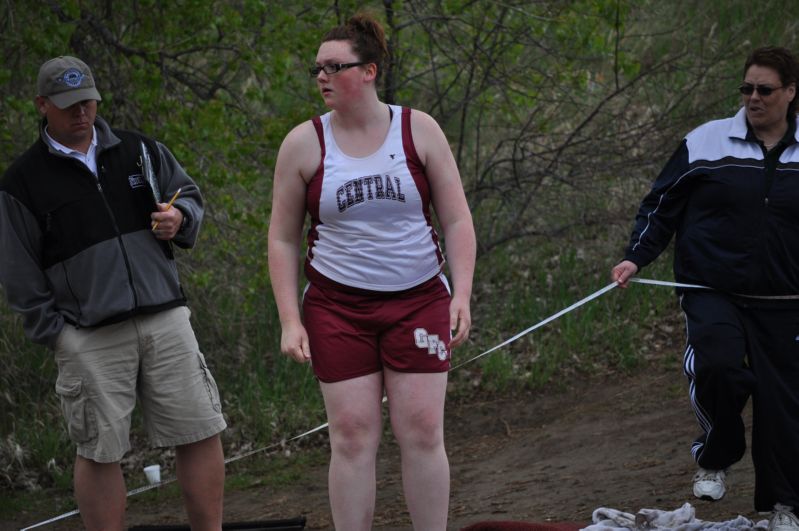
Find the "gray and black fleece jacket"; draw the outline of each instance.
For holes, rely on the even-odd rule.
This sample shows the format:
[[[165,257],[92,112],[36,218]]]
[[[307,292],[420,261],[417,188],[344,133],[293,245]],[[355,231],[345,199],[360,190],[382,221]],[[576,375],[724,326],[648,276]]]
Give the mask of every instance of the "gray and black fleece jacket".
[[[197,186],[165,146],[139,134],[110,128],[99,116],[94,124],[97,137],[97,177],[81,162],[52,150],[42,136],[6,170],[0,184],[0,280],[11,308],[22,315],[25,332],[32,341],[53,346],[65,322],[81,327],[94,327],[121,321],[138,314],[152,313],[186,304],[172,252],[172,244],[187,248],[194,246],[203,215],[202,197]],[[153,190],[143,175],[141,142],[149,152],[161,198],[170,198],[179,187],[182,192],[174,204],[184,214],[185,224],[171,242],[157,240],[152,233],[150,215],[156,208]]]
[[[799,148],[796,118],[790,120],[788,130],[778,146],[767,152],[748,126],[743,107],[734,117],[708,122],[688,134],[667,164],[640,205],[625,258],[642,268],[656,258],[667,246],[672,236],[676,235],[674,267],[675,279],[679,282],[706,286],[727,294],[764,298],[799,296]]]

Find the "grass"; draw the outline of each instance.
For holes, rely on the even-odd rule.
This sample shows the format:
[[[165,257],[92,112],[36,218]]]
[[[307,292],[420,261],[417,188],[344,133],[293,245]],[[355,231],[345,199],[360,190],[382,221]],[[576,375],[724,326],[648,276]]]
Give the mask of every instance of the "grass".
[[[44,515],[48,518],[72,511],[76,507],[70,489],[66,488],[50,488],[36,491],[17,491],[5,492],[0,498],[0,520],[7,520],[13,518],[27,518],[25,523],[30,524],[38,523],[37,516],[26,517],[22,515]]]

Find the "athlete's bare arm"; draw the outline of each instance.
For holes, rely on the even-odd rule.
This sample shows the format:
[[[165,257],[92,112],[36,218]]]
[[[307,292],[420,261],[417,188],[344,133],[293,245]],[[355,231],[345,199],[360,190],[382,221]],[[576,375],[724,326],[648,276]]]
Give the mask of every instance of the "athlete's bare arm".
[[[308,337],[300,316],[298,293],[300,258],[299,254],[306,208],[305,202],[307,185],[321,161],[321,151],[312,122],[308,121],[297,126],[286,136],[279,150],[274,175],[272,208],[268,234],[268,262],[271,282],[279,314],[282,329],[281,340],[281,351],[298,361],[305,362],[310,360]]]
[[[415,145],[431,187],[431,194],[433,206],[444,236],[447,259],[453,283],[453,295],[450,307],[450,327],[455,332],[450,346],[455,347],[461,344],[467,339],[471,325],[470,300],[476,253],[476,242],[472,219],[457,166],[450,147],[442,130],[434,119],[421,111],[413,110],[411,114],[411,127]]]

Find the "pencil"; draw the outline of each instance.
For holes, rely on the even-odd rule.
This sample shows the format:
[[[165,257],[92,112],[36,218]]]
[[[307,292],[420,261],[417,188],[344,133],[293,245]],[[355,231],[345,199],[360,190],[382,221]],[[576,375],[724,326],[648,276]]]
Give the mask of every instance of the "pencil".
[[[178,188],[169,201],[167,205],[166,210],[169,210],[172,206],[174,202],[177,198],[181,192],[181,188]],[[159,225],[159,221],[154,221],[152,225],[152,230],[154,231],[157,227]]]

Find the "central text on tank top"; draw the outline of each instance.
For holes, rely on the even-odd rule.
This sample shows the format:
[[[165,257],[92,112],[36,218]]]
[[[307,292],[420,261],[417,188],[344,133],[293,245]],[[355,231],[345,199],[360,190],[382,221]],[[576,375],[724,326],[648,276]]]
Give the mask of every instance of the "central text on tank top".
[[[390,200],[405,203],[405,196],[402,192],[401,187],[401,181],[399,177],[392,177],[389,175],[380,175],[376,174],[350,180],[345,183],[336,190],[336,199],[339,212],[343,212],[353,206],[367,201],[380,200]]]
[[[306,269],[342,285],[370,291],[388,292],[409,289],[439,274],[444,261],[430,214],[431,200],[429,182],[414,147],[410,126],[411,111],[395,105],[389,131],[380,148],[365,157],[353,157],[342,151],[335,140],[330,122],[330,113],[315,119],[314,124],[323,154],[322,162],[317,173],[309,183],[307,195],[307,208],[312,220],[308,235],[308,249]]]

